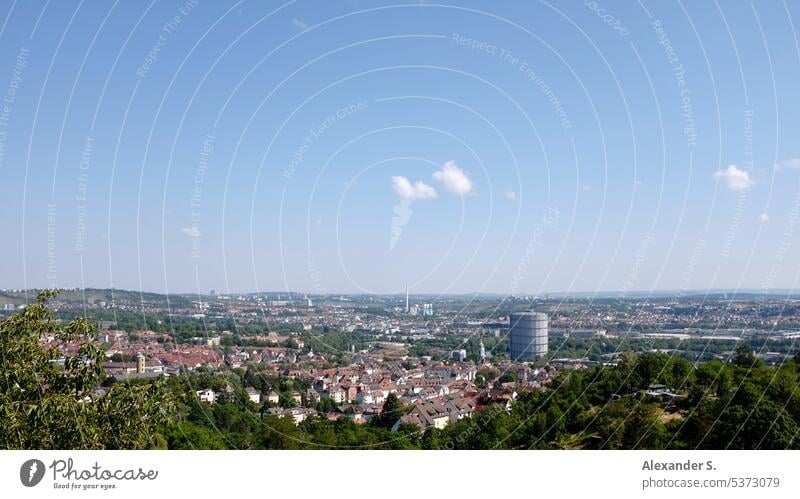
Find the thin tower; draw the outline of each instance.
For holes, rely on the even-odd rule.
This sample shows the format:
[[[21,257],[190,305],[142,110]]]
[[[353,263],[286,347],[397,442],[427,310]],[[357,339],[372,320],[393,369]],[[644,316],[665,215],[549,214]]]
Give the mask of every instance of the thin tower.
[[[405,309],[406,313],[410,313],[409,298],[409,289],[407,284],[406,286],[406,305]]]

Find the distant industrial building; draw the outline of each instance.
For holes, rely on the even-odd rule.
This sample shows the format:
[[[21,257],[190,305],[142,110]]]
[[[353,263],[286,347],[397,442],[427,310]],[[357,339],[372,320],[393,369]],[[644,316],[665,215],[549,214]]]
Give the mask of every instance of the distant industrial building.
[[[587,330],[583,329],[576,329],[574,330],[570,330],[567,334],[570,338],[583,339],[590,339],[604,337],[606,336],[606,330],[602,329],[591,329]]]
[[[548,351],[548,317],[545,313],[527,312],[511,314],[510,323],[510,340],[509,347],[510,355],[512,360],[531,360],[546,355]]]

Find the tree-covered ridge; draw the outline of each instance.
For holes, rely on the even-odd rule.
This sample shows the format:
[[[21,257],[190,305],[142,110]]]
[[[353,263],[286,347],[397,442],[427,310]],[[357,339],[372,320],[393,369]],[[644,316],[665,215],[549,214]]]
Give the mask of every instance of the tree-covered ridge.
[[[800,389],[798,385],[800,370],[797,359],[777,368],[765,367],[743,348],[730,365],[715,361],[703,364],[696,368],[684,360],[662,354],[649,354],[628,357],[616,367],[567,371],[554,381],[549,390],[523,394],[509,413],[497,412],[490,417],[479,417],[461,421],[445,429],[439,438],[455,448],[547,449],[564,448],[609,449],[793,449],[800,448]],[[666,407],[648,392],[653,384],[666,384],[676,395]]]

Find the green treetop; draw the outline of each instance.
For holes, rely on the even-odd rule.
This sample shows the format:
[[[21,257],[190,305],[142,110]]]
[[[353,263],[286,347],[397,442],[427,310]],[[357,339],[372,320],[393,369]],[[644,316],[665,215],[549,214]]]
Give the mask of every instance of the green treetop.
[[[91,339],[95,328],[82,317],[65,324],[57,322],[46,305],[46,300],[57,295],[57,291],[42,291],[36,302],[0,323],[0,449],[134,449],[158,446],[157,441],[163,441],[154,429],[168,418],[171,406],[160,383],[137,384],[115,383],[106,392],[98,389],[104,379],[101,363],[105,355]],[[72,356],[63,354],[62,347],[67,344],[78,344],[77,353]]]

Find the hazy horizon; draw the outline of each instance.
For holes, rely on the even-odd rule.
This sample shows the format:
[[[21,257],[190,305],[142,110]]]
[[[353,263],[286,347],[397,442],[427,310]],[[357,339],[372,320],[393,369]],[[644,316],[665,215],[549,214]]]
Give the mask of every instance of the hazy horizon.
[[[725,288],[703,289],[692,289],[630,290],[623,292],[619,290],[597,291],[545,291],[537,294],[520,292],[513,295],[506,293],[488,291],[474,292],[446,293],[425,291],[413,292],[409,291],[409,297],[422,296],[428,297],[435,296],[453,297],[469,295],[506,298],[507,297],[517,298],[528,297],[535,299],[550,299],[554,297],[598,297],[602,298],[615,297],[623,298],[662,297],[683,297],[709,295],[734,294],[773,296],[794,295],[799,291],[786,288],[759,289],[755,288],[729,289]],[[213,289],[204,292],[196,291],[162,291],[143,289],[88,287],[64,286],[56,289],[64,291],[114,291],[168,295],[186,295],[209,296],[214,292],[213,296],[230,295],[301,295],[330,297],[345,296],[390,296],[405,297],[405,291],[381,293],[351,293],[331,291],[324,293],[317,293],[300,290],[272,290],[250,291],[233,290],[229,291]],[[0,292],[34,292],[52,288],[30,288],[26,289],[12,288],[0,288]]]

